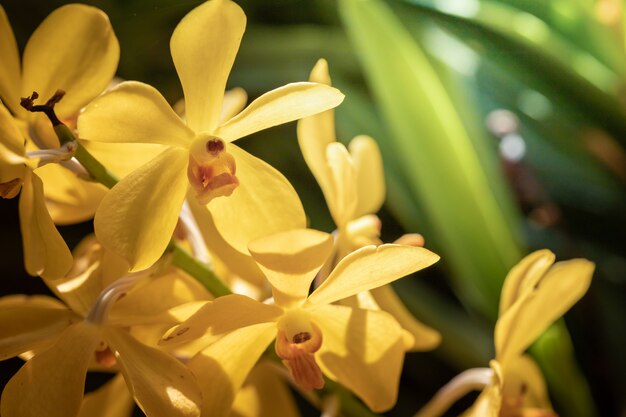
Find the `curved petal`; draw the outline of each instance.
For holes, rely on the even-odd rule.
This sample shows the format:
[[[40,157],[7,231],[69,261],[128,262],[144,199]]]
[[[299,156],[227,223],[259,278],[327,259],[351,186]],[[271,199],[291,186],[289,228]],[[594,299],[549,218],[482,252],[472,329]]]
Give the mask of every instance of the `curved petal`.
[[[505,369],[507,361],[520,355],[540,336],[542,332],[574,305],[586,292],[590,284],[595,265],[586,259],[574,259],[556,263],[535,286],[513,304],[497,321],[494,335],[496,351],[496,358]]]
[[[36,297],[16,296],[0,298],[0,360],[4,360],[18,355],[29,350],[35,350],[43,344],[49,343],[51,339],[55,340],[61,332],[78,318],[55,298],[41,296]]]
[[[509,361],[504,370],[503,396],[506,398],[519,398],[521,393],[523,393],[523,407],[530,407],[542,409],[551,409],[551,406],[546,383],[540,369],[533,359],[527,355],[522,355]]]
[[[374,412],[382,412],[391,408],[396,402],[405,349],[402,330],[396,321],[389,315],[380,311],[364,310],[335,305],[317,307],[312,313],[312,319],[319,327],[323,335],[323,344],[315,356],[320,367],[327,376],[347,387],[363,400]]]
[[[199,417],[202,397],[194,376],[185,365],[170,355],[157,349],[144,345],[136,340],[125,331],[111,328],[105,331],[105,337],[110,346],[114,350],[126,382],[140,408],[149,416],[158,417]]]
[[[550,250],[545,249],[533,252],[525,257],[511,269],[504,281],[501,293],[499,309],[499,315],[503,315],[510,306],[528,290],[531,290],[539,282],[555,261],[555,255]]]
[[[390,244],[378,246],[368,246],[353,252],[342,259],[328,277],[311,295],[306,301],[315,304],[328,304],[361,292],[382,286],[407,275],[427,267],[438,261],[440,257],[425,248]]]
[[[82,401],[86,374],[88,365],[99,339],[99,329],[84,320],[67,328],[59,338],[56,344],[49,349],[38,354],[28,361],[13,377],[4,388],[0,402],[0,412],[3,417],[72,417],[78,414]]]
[[[230,417],[268,417],[272,416],[291,417],[301,417],[292,394],[284,380],[276,369],[279,365],[264,361],[260,361],[251,371],[243,387],[238,391],[234,401]]]
[[[95,99],[80,115],[78,119],[78,128],[81,139],[92,141],[122,143],[146,143],[167,145],[187,148],[195,134],[183,122],[159,92],[150,85],[134,81],[127,81],[119,84],[113,89]]]
[[[238,5],[228,0],[217,0],[203,3],[185,16],[175,29],[170,42],[171,54],[184,91],[186,118],[188,125],[196,132],[213,132],[217,126],[222,108],[222,104],[226,83],[245,30],[246,16]]]
[[[304,82],[289,84],[266,93],[255,100],[240,113],[218,128],[215,134],[226,141],[230,142],[264,129],[296,120],[336,107],[343,101],[344,95],[337,89],[323,84]]]
[[[251,369],[276,335],[276,323],[263,323],[236,330],[226,335],[195,356],[189,363],[189,367],[197,377],[202,391],[204,400],[202,410],[202,416],[222,417],[227,415],[238,391]]]
[[[85,395],[78,417],[130,417],[134,407],[134,403],[122,375],[118,374],[100,388]]]
[[[379,148],[375,141],[369,136],[361,135],[356,137],[350,142],[349,147],[350,152],[356,173],[356,178],[358,193],[358,201],[355,218],[366,214],[373,214],[379,211],[385,199],[385,184],[383,164]]]
[[[329,209],[337,227],[341,229],[346,226],[349,221],[355,219],[355,213],[358,201],[357,186],[355,171],[350,155],[344,145],[340,143],[330,143],[326,149],[326,161],[330,174],[328,189],[323,190]]]
[[[225,92],[220,116],[219,122],[221,125],[240,112],[245,108],[248,97],[246,92],[243,88],[237,87],[232,89]]]
[[[263,161],[257,158],[233,144],[227,144],[226,150],[235,158],[237,169],[236,174],[240,184],[230,196],[214,198],[207,206],[217,230],[225,241],[243,254],[248,254],[247,246],[252,240],[285,230],[305,227],[306,221],[304,210],[297,194],[291,185],[281,173]]]
[[[20,61],[18,49],[14,34],[4,8],[0,4],[0,54],[3,58],[0,68],[0,97],[5,105],[16,115],[23,111],[20,107],[20,96],[21,76]]]
[[[54,223],[63,225],[76,223],[86,221],[92,218],[107,190],[104,186],[98,183],[81,180],[72,172],[58,164],[49,164],[37,169],[37,173],[41,178],[44,184],[44,193],[46,206]]]
[[[155,157],[168,148],[168,145],[157,144],[153,143],[110,143],[90,141],[88,140],[81,143],[95,158],[119,179],[121,179],[148,162]]]
[[[21,180],[25,174],[25,142],[19,129],[15,122],[13,117],[6,108],[0,103],[0,183],[5,183],[13,180],[17,178]],[[3,194],[4,198],[9,195]]]
[[[300,119],[297,126],[297,133],[299,145],[304,159],[317,181],[323,191],[328,188],[329,176],[326,161],[326,149],[327,145],[336,141],[334,119],[334,110],[327,110],[327,111],[308,117]],[[328,65],[325,59],[319,59],[311,72],[309,81],[328,85],[332,85],[328,71]]]
[[[380,308],[393,316],[398,322],[402,328],[408,331],[412,335],[414,340],[412,345],[409,350],[412,351],[426,351],[434,349],[441,343],[441,334],[436,330],[418,321],[406,308],[391,286],[386,285],[371,290],[373,297]]]
[[[70,269],[72,265],[72,256],[65,242],[57,230],[45,206],[42,181],[38,176],[28,169],[19,201],[20,224],[23,240],[25,268],[30,275],[39,275],[47,279],[57,279],[63,277]]]
[[[271,235],[251,242],[249,248],[251,255],[265,274],[271,285],[274,298],[277,305],[284,307],[302,303],[308,295],[310,286],[315,276],[332,252],[333,246],[333,239],[330,234],[310,229],[297,229]]]
[[[165,334],[160,344],[165,345],[190,341],[206,335],[213,336],[231,332],[238,329],[259,324],[273,322],[283,314],[283,310],[275,306],[265,304],[242,295],[233,294],[218,298],[206,304],[188,319]]]
[[[115,74],[119,58],[119,45],[106,14],[97,8],[79,4],[70,4],[57,9],[48,16],[35,31],[26,45],[23,58],[23,75],[22,92],[24,97],[36,90],[45,101],[58,90],[63,90],[68,94],[54,107],[59,117],[64,118],[75,116],[81,108],[105,89]]]
[[[262,272],[249,254],[245,254],[238,251],[226,242],[218,232],[212,217],[206,206],[202,205],[192,196],[188,196],[187,200],[190,208],[197,223],[206,245],[210,252],[222,261],[230,272],[258,288],[265,288],[267,285],[267,280]]]
[[[129,263],[132,271],[142,270],[152,265],[162,255],[168,244],[175,228],[188,186],[187,171],[188,151],[177,148],[170,148],[120,181],[106,195],[96,213],[94,223],[96,236],[105,248],[125,258]]]

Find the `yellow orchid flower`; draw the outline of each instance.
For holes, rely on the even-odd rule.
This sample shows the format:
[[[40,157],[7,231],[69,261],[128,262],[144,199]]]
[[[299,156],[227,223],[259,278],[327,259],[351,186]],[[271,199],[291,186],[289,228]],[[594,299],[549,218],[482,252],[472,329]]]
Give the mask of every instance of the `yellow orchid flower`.
[[[245,29],[246,18],[239,6],[228,0],[211,0],[192,10],[178,25],[171,38],[170,50],[184,90],[186,123],[176,114],[158,91],[148,85],[136,82],[124,82],[108,93],[95,100],[79,117],[78,126],[81,137],[92,141],[109,142],[154,143],[167,145],[167,149],[152,160],[120,181],[104,198],[95,216],[96,233],[102,244],[128,259],[132,270],[141,270],[153,264],[161,255],[167,246],[183,202],[188,192],[201,203],[207,205],[219,234],[240,253],[247,254],[247,243],[252,239],[282,230],[305,226],[305,217],[301,204],[293,188],[278,171],[234,145],[232,141],[263,129],[323,111],[336,106],[343,100],[343,95],[332,87],[311,83],[293,83],[269,92],[256,99],[246,108],[223,124],[219,124],[226,81]]]
[[[323,283],[309,296],[309,289],[312,281],[332,250],[332,235],[308,229],[283,232],[253,241],[249,246],[250,253],[271,284],[275,305],[264,304],[241,295],[229,295],[208,303],[189,318],[164,336],[162,344],[179,343],[207,336],[220,337],[192,359],[188,365],[198,378],[204,395],[203,414],[214,416],[226,415],[240,386],[260,356],[274,338],[276,352],[290,372],[296,384],[306,391],[324,386],[322,373],[352,390],[374,411],[390,409],[395,402],[405,349],[405,334],[394,318],[382,311],[365,310],[331,303],[385,284],[433,264],[440,257],[424,248],[395,245],[367,246],[346,256]]]
[[[119,57],[119,45],[106,14],[94,7],[77,4],[69,4],[61,7],[52,12],[38,27],[27,42],[21,64],[14,35],[3,8],[0,6],[0,51],[4,63],[0,72],[0,99],[15,121],[14,125],[21,131],[20,142],[27,151],[59,148],[59,144],[48,121],[43,115],[26,112],[20,105],[20,98],[28,96],[35,90],[44,98],[50,97],[58,90],[66,91],[67,97],[54,108],[60,119],[72,126],[80,109],[105,89],[115,73]],[[104,193],[104,188],[97,184],[79,180],[73,172],[56,164],[50,164],[37,171],[45,185],[44,189],[47,205],[55,224],[66,224],[84,221],[91,217]],[[2,174],[0,182],[6,183],[6,178]],[[3,114],[3,124],[8,122]],[[0,139],[5,145],[5,138]]]
[[[14,198],[23,186],[19,204],[21,229],[23,237],[26,269],[29,274],[53,278],[62,277],[71,267],[71,255],[65,243],[55,228],[54,223],[65,224],[83,221],[92,216],[105,191],[102,186],[79,180],[74,173],[60,165],[53,163],[37,168],[38,154],[60,147],[48,122],[42,115],[27,112],[20,105],[20,97],[29,96],[34,89],[49,97],[57,89],[64,89],[70,96],[56,107],[59,117],[65,120],[75,118],[80,108],[104,89],[115,72],[119,56],[119,46],[106,15],[94,7],[75,4],[61,7],[50,14],[35,31],[27,43],[21,65],[15,38],[4,10],[0,5],[0,55],[4,59],[0,72],[0,159],[0,197]]]
[[[556,416],[550,405],[544,380],[538,367],[524,352],[545,330],[575,304],[586,292],[589,287],[594,269],[594,264],[586,259],[576,259],[554,263],[556,257],[550,250],[539,250],[525,257],[509,272],[503,285],[500,302],[499,317],[496,323],[494,336],[496,357],[490,363],[490,368],[471,369],[458,376],[442,389],[415,417],[432,417],[441,415],[451,403],[472,389],[485,387],[474,404],[463,416],[468,417],[526,417],[536,416],[551,417]]]
[[[199,416],[201,397],[193,375],[179,360],[157,348],[146,345],[133,336],[133,327],[157,324],[171,326],[181,320],[168,313],[180,304],[210,297],[196,281],[171,273],[152,277],[146,272],[120,278],[119,272],[128,270],[122,261],[104,250],[92,238],[78,245],[75,253],[76,263],[66,279],[46,282],[65,304],[47,296],[24,297],[13,296],[0,299],[0,357],[5,359],[30,350],[36,352],[5,386],[0,403],[0,414],[9,417],[47,416],[62,417],[90,415],[89,410],[97,407],[104,412],[100,405],[107,400],[106,392],[92,395],[83,401],[85,376],[89,368],[101,369],[113,367],[121,372],[132,395],[139,406],[150,416]],[[118,392],[122,390],[118,382],[105,391]],[[122,409],[114,406],[111,413]]]
[[[305,160],[322,190],[332,217],[337,227],[335,234],[336,239],[334,252],[317,279],[322,280],[339,260],[351,252],[366,245],[382,245],[380,238],[381,222],[375,214],[382,206],[385,196],[384,170],[379,149],[375,141],[371,137],[363,135],[355,137],[350,143],[348,149],[342,144],[336,141],[333,109],[298,121],[298,141]],[[412,351],[421,351],[434,349],[440,343],[441,337],[437,331],[421,323],[410,313],[390,286],[384,286],[367,293],[361,294],[356,301],[362,308],[382,309],[393,315],[400,323],[402,327],[413,335]],[[328,64],[323,58],[316,63],[310,75],[310,81],[331,85]],[[417,246],[423,246],[423,238],[418,235],[406,235],[395,243],[402,244],[413,244],[417,241]]]

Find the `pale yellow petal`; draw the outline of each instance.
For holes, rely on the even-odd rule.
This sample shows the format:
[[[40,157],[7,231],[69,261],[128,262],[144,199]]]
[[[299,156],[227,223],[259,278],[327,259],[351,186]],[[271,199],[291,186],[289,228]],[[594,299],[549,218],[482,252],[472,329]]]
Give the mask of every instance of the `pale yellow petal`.
[[[81,108],[105,89],[115,74],[119,58],[119,45],[106,14],[97,8],[80,4],[69,4],[61,7],[52,12],[33,33],[26,46],[23,58],[23,80],[21,93],[24,97],[37,90],[42,100],[48,100],[58,89],[66,91],[66,96],[54,107],[60,119],[75,116]]]
[[[507,362],[504,372],[504,381],[503,394],[505,397],[514,398],[519,397],[523,392],[523,406],[544,409],[551,409],[546,383],[540,369],[533,359],[527,355],[521,355]]]
[[[186,148],[195,135],[183,122],[159,92],[153,87],[147,84],[133,81],[127,81],[120,84],[110,91],[94,100],[80,115],[78,119],[78,130],[81,139],[92,141],[120,143],[144,143],[168,145]]]
[[[243,88],[237,87],[232,89],[225,92],[224,97],[219,123],[222,124],[229,120],[240,112],[245,108],[248,97],[246,92]]]
[[[201,205],[194,196],[188,196],[187,201],[197,223],[204,241],[211,253],[227,266],[229,271],[258,288],[263,288],[267,286],[267,281],[263,273],[248,253],[243,253],[237,250],[226,242],[217,230],[212,216],[205,205]]]
[[[541,280],[521,298],[516,301],[497,321],[494,335],[496,351],[496,358],[506,367],[507,361],[520,355],[542,334],[544,330],[571,308],[585,293],[589,287],[594,269],[594,264],[586,259],[575,259],[554,264]]]
[[[272,363],[265,361],[260,361],[251,371],[243,387],[237,392],[230,417],[273,417],[277,416],[286,417],[299,417],[300,415],[293,396],[287,386],[286,382],[281,376],[277,370],[278,364]]]
[[[462,417],[498,417],[502,400],[502,396],[500,387],[496,385],[489,385],[483,390],[474,403],[471,408],[462,414]]]
[[[0,56],[2,56],[2,65],[0,65],[0,97],[5,105],[11,109],[16,114],[20,112],[20,99],[21,73],[19,54],[16,41],[9,21],[4,9],[0,4]]]
[[[227,144],[226,150],[235,158],[237,168],[236,175],[239,180],[240,184],[229,197],[218,197],[212,200],[207,206],[217,230],[225,241],[238,251],[244,254],[248,254],[247,246],[252,240],[282,231],[305,227],[306,221],[304,210],[297,194],[291,185],[281,173],[263,161],[257,158],[233,144]]]
[[[343,144],[337,143],[330,143],[326,149],[326,161],[330,174],[329,183],[327,189],[323,190],[330,212],[338,228],[341,229],[346,226],[348,222],[354,219],[358,200],[356,174],[351,157]]]
[[[381,309],[389,313],[398,321],[402,328],[410,332],[413,337],[413,343],[409,350],[413,351],[426,351],[434,349],[441,343],[441,334],[436,330],[418,321],[406,308],[391,286],[386,285],[381,287],[371,290],[372,295]]]
[[[332,252],[333,244],[333,237],[329,234],[311,229],[297,229],[271,235],[251,242],[249,246],[250,253],[264,273],[271,284],[274,299],[277,305],[285,307],[302,303],[308,295],[309,289],[315,276]]]
[[[72,256],[65,242],[57,230],[45,206],[42,180],[28,169],[21,194],[19,204],[20,220],[23,242],[25,268],[30,275],[39,275],[47,279],[55,279],[62,278],[70,269],[72,265]]]
[[[242,295],[235,294],[217,298],[213,302],[208,302],[192,316],[184,322],[172,329],[164,335],[161,344],[166,345],[187,342],[201,337],[205,335],[220,335],[231,332],[237,329],[263,323],[274,322],[283,314],[283,310],[276,306],[265,304]]]
[[[72,417],[78,414],[82,401],[86,374],[88,365],[99,339],[99,330],[94,326],[86,322],[82,321],[67,328],[59,338],[56,344],[49,349],[41,352],[27,362],[7,384],[4,389],[0,403],[0,412],[3,417]]]
[[[325,375],[347,387],[363,400],[367,406],[375,412],[382,412],[391,408],[396,402],[405,349],[402,330],[396,321],[386,313],[378,311],[355,309],[343,306],[328,305],[319,307],[312,312],[312,319],[319,327],[323,335],[323,344],[315,356],[317,361]]]
[[[134,403],[122,375],[118,374],[105,384],[96,390],[85,395],[78,417],[130,417],[134,407]]]
[[[57,224],[66,225],[86,221],[92,218],[106,192],[106,187],[98,183],[85,181],[80,179],[72,172],[58,164],[49,164],[37,169],[37,173],[41,178],[44,184],[44,191],[46,206],[53,221]]]
[[[555,255],[546,249],[533,252],[525,257],[511,269],[504,281],[501,293],[499,311],[499,315],[503,315],[506,311],[524,292],[533,288],[545,274],[555,261]]]
[[[136,340],[124,330],[111,328],[106,330],[105,337],[110,346],[116,353],[117,361],[121,368],[124,378],[138,405],[146,414],[152,417],[196,417],[200,415],[201,394],[194,376],[184,364],[168,354],[157,349],[145,345]]]
[[[189,126],[196,132],[213,132],[218,125],[226,83],[243,35],[246,23],[246,16],[238,5],[228,0],[206,1],[186,15],[177,26],[170,41],[171,54],[184,91],[186,119]]]
[[[323,283],[309,297],[308,302],[315,304],[329,304],[336,301],[364,291],[379,287],[429,266],[438,261],[440,257],[424,248],[390,244],[378,246],[368,246],[360,249],[343,258]]]
[[[336,107],[343,101],[344,95],[338,90],[332,87],[321,84],[305,82],[289,84],[266,93],[255,100],[241,112],[220,127],[215,134],[226,141],[233,141],[264,129],[296,120]]]
[[[114,175],[119,179],[124,177],[148,162],[155,157],[168,148],[168,145],[155,144],[151,143],[110,143],[90,141],[83,141],[82,144],[90,153]]]
[[[187,171],[188,151],[177,148],[170,148],[120,181],[106,195],[96,213],[94,222],[96,235],[105,248],[125,258],[129,263],[133,271],[145,269],[153,264],[162,255],[168,244],[175,228],[188,186]]]
[[[334,121],[334,110],[328,110],[318,114],[304,118],[298,121],[297,130],[298,140],[300,148],[306,163],[316,179],[321,189],[326,193],[324,190],[328,189],[330,180],[326,160],[326,148],[328,144],[336,141]],[[327,62],[323,59],[319,59],[311,72],[309,80],[315,82],[327,85],[331,85]]]
[[[276,323],[263,323],[238,329],[226,335],[194,357],[189,363],[189,367],[197,377],[202,390],[204,402],[202,409],[202,416],[222,417],[227,415],[238,391],[251,369],[276,335]]]
[[[54,298],[43,296],[32,297],[20,296],[12,296],[0,298],[0,360],[4,360],[20,354],[29,350],[34,350],[46,345],[55,340],[62,331],[78,318],[77,316],[67,309],[64,305]]]
[[[0,183],[5,183],[13,180],[17,178],[22,179],[25,174],[25,160],[24,156],[25,152],[25,142],[19,129],[15,122],[13,117],[6,108],[0,104]]]
[[[385,198],[385,182],[382,158],[377,144],[371,137],[362,135],[356,137],[350,142],[349,147],[350,153],[356,173],[356,178],[358,193],[358,202],[355,216],[358,217],[367,214],[372,214],[378,212],[382,206]]]

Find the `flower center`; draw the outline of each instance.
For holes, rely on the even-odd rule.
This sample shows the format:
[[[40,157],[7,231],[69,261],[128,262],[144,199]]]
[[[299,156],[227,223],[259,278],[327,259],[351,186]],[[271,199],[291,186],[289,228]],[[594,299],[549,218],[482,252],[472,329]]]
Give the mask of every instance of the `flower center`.
[[[240,183],[235,175],[236,171],[236,164],[232,155],[227,152],[225,144],[222,139],[204,134],[200,134],[193,142],[190,149],[190,156],[188,168],[188,177],[190,182],[196,193],[196,197],[201,204],[207,204],[214,198],[222,196],[230,196],[235,189]]]
[[[318,351],[322,344],[322,334],[318,327],[310,321],[309,314],[300,309],[294,309],[286,312],[278,323],[278,333],[275,345],[275,351],[289,371],[295,383],[305,391],[324,388],[324,381],[321,371],[315,360],[314,353]]]

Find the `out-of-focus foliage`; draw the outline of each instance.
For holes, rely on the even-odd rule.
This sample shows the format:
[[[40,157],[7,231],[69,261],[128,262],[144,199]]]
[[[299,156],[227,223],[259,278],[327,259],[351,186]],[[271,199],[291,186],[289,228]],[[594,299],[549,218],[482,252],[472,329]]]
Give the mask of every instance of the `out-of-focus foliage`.
[[[327,58],[334,84],[347,95],[337,112],[338,139],[344,142],[361,133],[376,138],[383,152],[388,193],[383,217],[383,241],[393,241],[403,230],[424,233],[428,247],[435,248],[443,260],[426,284],[408,279],[395,285],[411,310],[423,321],[441,331],[444,343],[433,354],[408,354],[398,405],[389,415],[410,415],[459,369],[485,365],[493,355],[491,333],[500,286],[509,267],[532,249],[548,247],[560,258],[585,257],[598,264],[590,292],[565,318],[571,341],[562,322],[542,337],[532,350],[546,375],[556,409],[562,416],[617,415],[626,411],[625,358],[626,272],[626,63],[622,3],[616,0],[367,0],[250,0],[238,2],[248,15],[248,27],[228,85],[245,87],[251,98],[287,82],[304,80],[319,57]],[[201,1],[145,0],[92,2],[109,14],[121,44],[120,78],[145,81],[159,88],[172,104],[183,95],[169,55],[169,37],[178,20]],[[302,200],[312,227],[330,231],[333,225],[323,199],[298,150],[294,125],[257,133],[258,139],[242,141],[245,148],[278,168],[292,181]],[[9,0],[3,2],[21,46],[42,18],[64,1]],[[60,228],[69,239],[86,232],[87,227]],[[3,262],[22,263],[7,248]],[[11,276],[13,285],[29,278]],[[20,239],[3,235],[2,243]],[[572,357],[554,356],[555,352],[565,352]],[[587,383],[592,397],[584,394]]]

